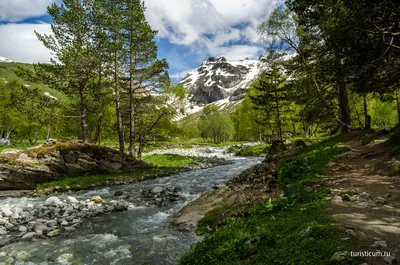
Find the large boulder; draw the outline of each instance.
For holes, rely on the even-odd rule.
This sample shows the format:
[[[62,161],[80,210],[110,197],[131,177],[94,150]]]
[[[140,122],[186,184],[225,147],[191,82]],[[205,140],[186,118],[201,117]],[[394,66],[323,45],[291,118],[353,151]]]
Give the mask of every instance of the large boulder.
[[[113,173],[132,172],[139,168],[149,167],[150,164],[136,159],[126,154],[122,154],[116,149],[89,144],[63,141],[65,142],[58,142],[50,146],[45,146],[33,148],[25,151],[21,151],[14,153],[4,153],[0,154],[0,190],[31,189],[35,189],[37,184],[57,180],[65,177],[80,176],[90,174]]]

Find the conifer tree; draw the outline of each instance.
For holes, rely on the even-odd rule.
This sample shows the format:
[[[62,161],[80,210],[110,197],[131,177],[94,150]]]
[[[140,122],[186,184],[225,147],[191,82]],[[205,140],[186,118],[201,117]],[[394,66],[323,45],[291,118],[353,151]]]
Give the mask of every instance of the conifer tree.
[[[281,72],[281,70],[276,63],[273,63],[272,68],[269,70],[261,74],[261,75],[253,85],[253,88],[257,90],[257,94],[249,96],[253,102],[255,106],[254,108],[263,111],[266,119],[270,119],[274,120],[274,127],[276,128],[277,136],[279,141],[283,141],[283,113],[289,111],[288,106],[290,101],[289,94],[289,86],[286,85],[286,78]]]

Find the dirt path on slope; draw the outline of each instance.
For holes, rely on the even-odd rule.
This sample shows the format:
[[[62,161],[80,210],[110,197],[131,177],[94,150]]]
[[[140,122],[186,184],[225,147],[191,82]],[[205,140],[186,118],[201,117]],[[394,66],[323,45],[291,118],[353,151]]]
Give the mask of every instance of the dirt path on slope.
[[[332,205],[331,210],[338,220],[348,228],[347,232],[350,237],[354,236],[360,239],[363,244],[370,247],[360,250],[356,249],[353,251],[385,251],[391,253],[391,257],[387,257],[365,258],[366,264],[399,264],[400,256],[400,175],[392,176],[393,169],[400,165],[399,159],[387,150],[391,148],[383,141],[386,140],[382,138],[367,145],[362,145],[359,140],[352,140],[343,144],[353,150],[345,154],[335,157],[332,162],[328,164],[329,170],[324,181],[331,187],[332,201]],[[397,257],[397,261],[393,259]]]

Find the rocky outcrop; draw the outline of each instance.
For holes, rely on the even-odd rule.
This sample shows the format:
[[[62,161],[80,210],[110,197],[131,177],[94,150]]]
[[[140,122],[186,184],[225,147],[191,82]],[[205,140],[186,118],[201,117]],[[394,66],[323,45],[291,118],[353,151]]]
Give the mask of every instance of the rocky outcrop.
[[[115,149],[88,144],[72,142],[59,142],[53,145],[34,148],[24,151],[4,153],[0,154],[0,190],[34,189],[37,184],[60,179],[64,177],[79,176],[88,174],[109,173],[130,172],[140,168],[149,167],[150,164],[135,159],[127,155],[121,153]]]
[[[204,217],[206,213],[221,206],[242,204],[259,201],[268,198],[281,196],[282,194],[277,184],[277,164],[273,162],[269,163],[263,163],[256,165],[249,169],[244,171],[237,176],[230,180],[225,188],[216,190],[206,193],[197,200],[189,204],[177,215],[175,220],[170,224],[179,230],[194,230],[199,220]]]

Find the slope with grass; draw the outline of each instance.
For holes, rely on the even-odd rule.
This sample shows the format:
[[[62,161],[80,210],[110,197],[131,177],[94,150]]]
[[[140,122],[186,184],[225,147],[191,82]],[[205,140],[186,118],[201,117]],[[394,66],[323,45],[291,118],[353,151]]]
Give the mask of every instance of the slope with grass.
[[[347,152],[349,149],[339,144],[353,137],[352,135],[332,138],[316,144],[295,155],[280,161],[277,171],[278,177],[277,181],[284,194],[284,198],[261,199],[253,203],[241,205],[224,205],[223,201],[220,207],[208,213],[198,224],[197,233],[205,237],[203,241],[192,246],[190,251],[180,259],[180,264],[286,264],[354,264],[360,261],[350,257],[350,252],[358,249],[358,242],[346,234],[346,229],[337,222],[327,210],[331,202],[326,198],[331,190],[317,181],[326,170],[326,166],[333,156]]]
[[[67,100],[67,98],[65,94],[55,89],[54,89],[42,84],[37,84],[24,80],[20,78],[16,75],[15,71],[18,67],[25,68],[32,70],[33,70],[33,65],[31,64],[22,63],[14,62],[7,63],[3,62],[0,62],[0,82],[10,82],[13,80],[17,80],[22,84],[30,86],[32,86],[40,88],[43,92],[43,93],[47,93],[46,92],[60,100]]]

